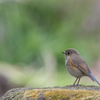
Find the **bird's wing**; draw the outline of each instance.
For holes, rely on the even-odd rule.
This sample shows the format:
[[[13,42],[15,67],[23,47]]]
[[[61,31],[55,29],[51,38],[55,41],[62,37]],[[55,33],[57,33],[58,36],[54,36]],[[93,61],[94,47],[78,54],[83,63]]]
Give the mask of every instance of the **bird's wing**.
[[[90,77],[90,73],[91,73],[89,68],[87,64],[84,59],[80,56],[78,57],[74,58],[76,59],[71,58],[71,60],[72,64],[78,68],[81,72]]]

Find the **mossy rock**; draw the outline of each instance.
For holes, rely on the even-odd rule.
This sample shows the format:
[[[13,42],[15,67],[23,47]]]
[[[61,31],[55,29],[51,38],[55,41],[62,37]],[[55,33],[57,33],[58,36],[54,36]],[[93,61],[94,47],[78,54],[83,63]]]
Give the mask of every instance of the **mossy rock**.
[[[18,88],[12,89],[5,93],[0,99],[1,100],[100,100],[100,87],[96,86],[66,86],[64,87],[53,87],[37,88]]]

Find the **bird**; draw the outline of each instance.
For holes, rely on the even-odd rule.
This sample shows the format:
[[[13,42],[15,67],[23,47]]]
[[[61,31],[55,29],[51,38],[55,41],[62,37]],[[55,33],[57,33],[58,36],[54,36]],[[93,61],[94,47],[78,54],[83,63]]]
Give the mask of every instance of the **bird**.
[[[87,76],[91,79],[93,80],[91,81],[95,81],[100,87],[100,84],[92,74],[89,67],[88,66],[86,62],[77,50],[72,48],[67,49],[65,52],[61,52],[65,55],[65,65],[69,73],[76,78],[75,82],[74,82],[73,86],[79,86],[79,84],[81,77],[86,76]],[[76,83],[77,81],[77,85]]]

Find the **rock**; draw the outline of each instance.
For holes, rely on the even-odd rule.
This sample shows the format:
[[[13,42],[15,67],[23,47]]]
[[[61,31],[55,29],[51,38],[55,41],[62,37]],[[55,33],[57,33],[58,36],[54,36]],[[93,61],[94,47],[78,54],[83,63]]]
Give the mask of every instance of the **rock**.
[[[22,88],[18,88],[12,89],[5,93],[0,99],[1,100],[93,100],[91,99],[96,100],[94,99],[99,100],[100,100],[100,87],[98,86],[70,86],[60,87],[56,86],[58,87],[52,87],[36,88],[30,88],[32,87],[28,88],[29,87]]]

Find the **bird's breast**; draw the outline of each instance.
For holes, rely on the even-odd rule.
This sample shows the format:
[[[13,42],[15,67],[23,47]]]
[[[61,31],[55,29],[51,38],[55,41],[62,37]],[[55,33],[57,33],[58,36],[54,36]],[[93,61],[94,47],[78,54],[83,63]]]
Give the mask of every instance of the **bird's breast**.
[[[66,59],[65,63],[66,67],[69,66],[70,66],[71,69],[77,70],[78,68],[72,64],[72,62],[70,58],[68,59]]]
[[[71,59],[66,59],[65,62],[66,67],[68,71],[72,76],[77,77],[82,77],[83,75],[83,74],[77,67],[72,64]]]

